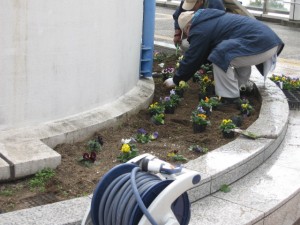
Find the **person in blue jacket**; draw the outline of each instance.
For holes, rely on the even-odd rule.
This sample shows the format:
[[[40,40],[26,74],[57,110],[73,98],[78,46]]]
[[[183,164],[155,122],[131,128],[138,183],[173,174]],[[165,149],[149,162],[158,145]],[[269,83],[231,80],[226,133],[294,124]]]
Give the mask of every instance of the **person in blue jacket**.
[[[168,89],[178,85],[181,80],[188,81],[203,64],[208,62],[212,63],[215,83],[215,91],[217,95],[226,99],[235,99],[240,97],[240,86],[247,83],[251,74],[251,66],[255,64],[262,75],[266,76],[276,63],[276,58],[283,49],[284,44],[280,38],[266,25],[256,19],[245,16],[237,15],[214,9],[199,9],[196,13],[190,11],[181,13],[178,21],[181,28],[188,37],[190,45],[173,77],[166,80],[164,84]]]
[[[178,23],[178,19],[181,13],[187,11],[196,11],[201,8],[212,8],[226,11],[222,0],[183,0],[185,1],[181,1],[180,5],[177,7],[173,15],[174,23],[174,31],[175,29],[173,41],[176,47],[178,44],[180,47],[181,43],[182,45],[182,49],[185,50],[188,48],[188,44],[186,40],[186,36],[184,39],[183,44],[182,43],[182,32],[180,28]]]

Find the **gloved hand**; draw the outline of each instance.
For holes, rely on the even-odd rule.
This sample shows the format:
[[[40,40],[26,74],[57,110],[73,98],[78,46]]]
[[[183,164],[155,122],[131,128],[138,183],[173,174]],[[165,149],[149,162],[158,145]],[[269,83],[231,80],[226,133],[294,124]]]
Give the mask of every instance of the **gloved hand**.
[[[181,35],[182,31],[180,29],[176,29],[175,32],[174,36],[173,41],[176,47],[178,44],[178,46],[181,45]]]
[[[171,89],[175,87],[175,83],[173,82],[173,78],[169,78],[165,80],[163,84],[165,87]]]

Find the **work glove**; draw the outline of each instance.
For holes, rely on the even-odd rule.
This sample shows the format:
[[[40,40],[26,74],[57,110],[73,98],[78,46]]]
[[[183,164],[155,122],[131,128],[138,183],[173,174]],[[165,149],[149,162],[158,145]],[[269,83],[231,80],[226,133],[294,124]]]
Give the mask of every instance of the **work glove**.
[[[176,29],[175,32],[174,36],[173,41],[175,45],[176,46],[180,46],[181,44],[181,35],[182,31],[180,29]]]
[[[175,87],[175,83],[173,82],[173,78],[169,78],[165,80],[163,84],[166,88],[171,89]]]

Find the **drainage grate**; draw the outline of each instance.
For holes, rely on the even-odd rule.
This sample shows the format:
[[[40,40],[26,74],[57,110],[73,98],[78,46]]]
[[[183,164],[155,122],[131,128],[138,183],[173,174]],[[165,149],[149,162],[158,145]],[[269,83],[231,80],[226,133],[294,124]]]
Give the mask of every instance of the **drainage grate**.
[[[33,207],[48,204],[53,203],[58,201],[58,200],[55,195],[51,193],[46,193],[48,194],[37,195],[39,196],[34,196],[22,199],[22,200],[19,201],[24,204],[24,205],[28,207]]]
[[[299,110],[300,108],[300,91],[298,90],[292,90],[294,91],[287,90],[283,90],[283,92],[287,98],[289,106],[289,107],[292,111],[293,109],[295,110]]]

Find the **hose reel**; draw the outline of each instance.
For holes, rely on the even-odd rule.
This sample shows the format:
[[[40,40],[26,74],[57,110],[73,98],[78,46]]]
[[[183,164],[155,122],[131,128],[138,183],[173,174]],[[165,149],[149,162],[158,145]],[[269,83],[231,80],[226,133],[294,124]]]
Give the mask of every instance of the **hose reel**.
[[[121,164],[113,168],[101,178],[94,191],[90,207],[87,211],[81,225],[188,225],[190,217],[190,203],[186,191],[190,189],[199,183],[201,178],[199,173],[185,169],[180,166],[176,167],[149,154],[145,154],[134,158],[125,164]]]

